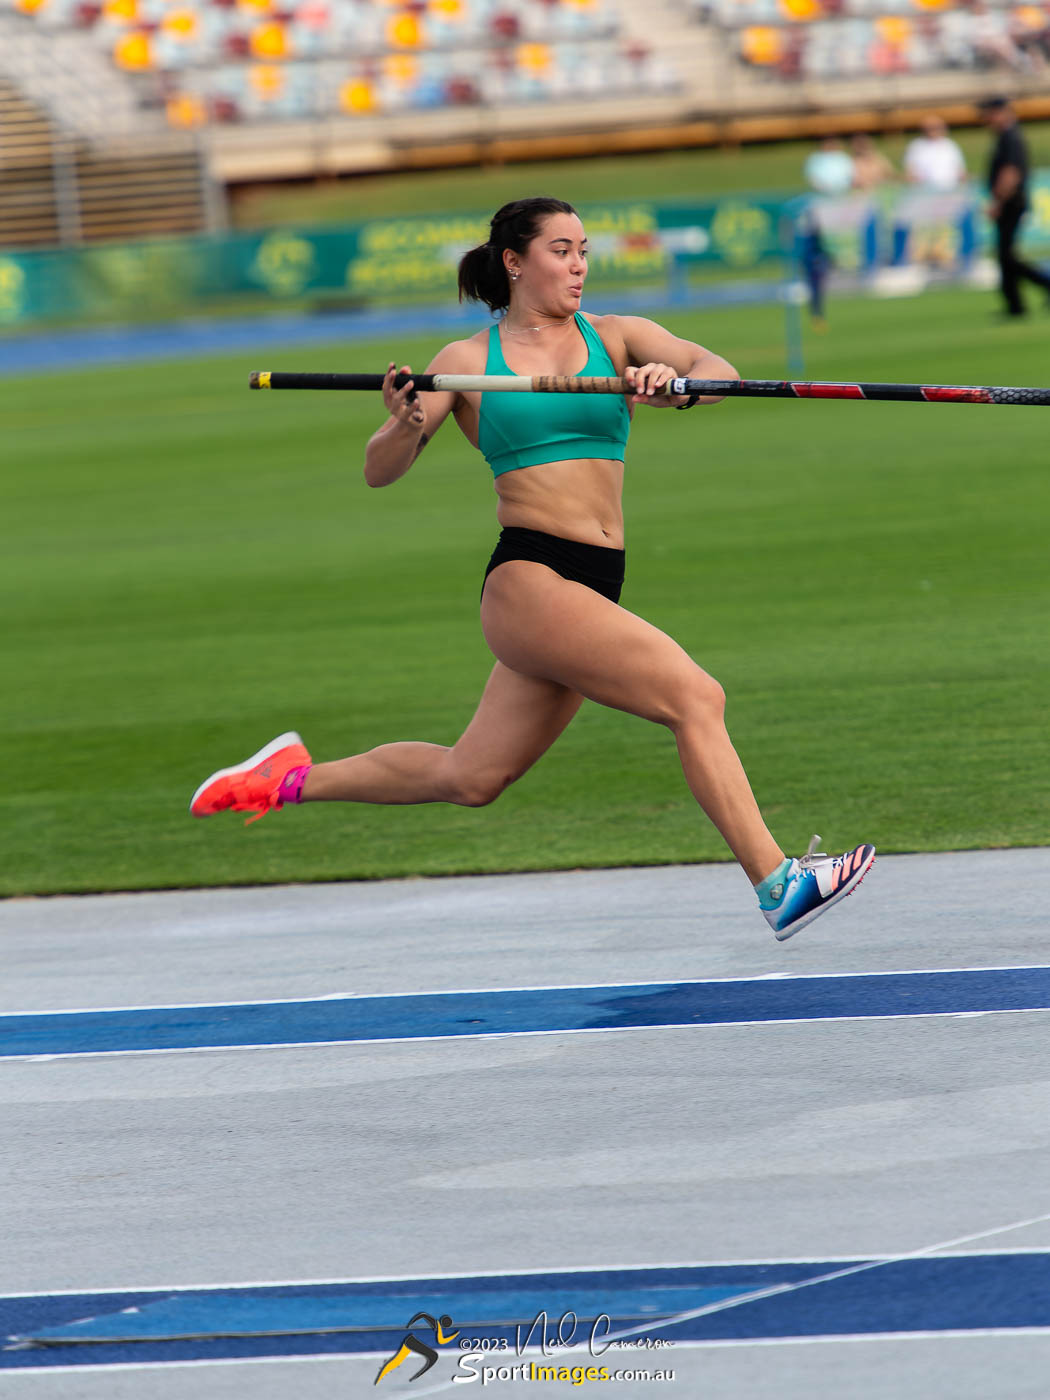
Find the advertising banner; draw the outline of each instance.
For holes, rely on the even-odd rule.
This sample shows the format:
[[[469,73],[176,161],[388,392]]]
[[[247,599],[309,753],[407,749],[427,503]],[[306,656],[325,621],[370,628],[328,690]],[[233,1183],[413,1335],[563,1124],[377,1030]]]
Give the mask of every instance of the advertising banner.
[[[277,305],[328,302],[344,306],[396,304],[399,300],[448,299],[455,295],[456,265],[463,252],[487,239],[488,216],[459,214],[374,220],[348,226],[150,240],[0,255],[0,326],[42,321],[89,319],[162,319],[244,299]],[[878,203],[861,194],[832,199],[733,196],[718,200],[626,201],[580,207],[591,245],[591,287],[650,284],[673,288],[695,268],[742,275],[779,263],[787,276],[797,253],[796,233],[802,213],[816,224],[836,267],[863,274],[879,267],[917,263],[962,269],[977,251],[990,247],[990,233],[976,194],[932,196],[906,190]],[[1050,170],[1032,180],[1031,211],[1022,228],[1023,243],[1035,252],[1050,248]]]

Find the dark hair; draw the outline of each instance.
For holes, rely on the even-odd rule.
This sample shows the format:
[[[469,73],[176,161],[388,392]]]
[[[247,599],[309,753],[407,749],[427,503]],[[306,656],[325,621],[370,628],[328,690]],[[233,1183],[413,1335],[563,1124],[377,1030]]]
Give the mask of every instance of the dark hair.
[[[506,248],[523,255],[529,243],[539,234],[541,221],[555,213],[575,214],[576,210],[566,202],[549,196],[538,196],[515,201],[504,205],[491,219],[489,241],[465,253],[458,266],[459,301],[467,299],[485,303],[493,311],[508,308],[510,299],[509,283],[502,255]]]

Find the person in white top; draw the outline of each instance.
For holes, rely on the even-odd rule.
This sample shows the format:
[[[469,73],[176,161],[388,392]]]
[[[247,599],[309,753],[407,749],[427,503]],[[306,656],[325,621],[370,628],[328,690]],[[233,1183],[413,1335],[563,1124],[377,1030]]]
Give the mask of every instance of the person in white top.
[[[957,190],[965,182],[967,174],[964,156],[958,144],[950,137],[945,123],[940,117],[932,116],[925,119],[921,126],[921,134],[910,142],[905,152],[904,171],[909,182],[933,191],[944,192]]]

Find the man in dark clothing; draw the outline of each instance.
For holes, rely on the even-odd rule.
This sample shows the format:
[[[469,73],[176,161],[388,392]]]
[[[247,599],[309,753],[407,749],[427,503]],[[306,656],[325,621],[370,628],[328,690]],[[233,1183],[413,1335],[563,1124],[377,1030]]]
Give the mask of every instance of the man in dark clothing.
[[[997,249],[1001,280],[1000,287],[1007,315],[1019,317],[1026,314],[1020,291],[1019,281],[1026,279],[1040,286],[1050,295],[1050,277],[1038,268],[1021,260],[1013,249],[1022,217],[1028,208],[1027,187],[1029,168],[1028,149],[1015,114],[1006,97],[992,97],[980,103],[983,121],[996,135],[988,172],[990,195],[988,215],[997,230]]]

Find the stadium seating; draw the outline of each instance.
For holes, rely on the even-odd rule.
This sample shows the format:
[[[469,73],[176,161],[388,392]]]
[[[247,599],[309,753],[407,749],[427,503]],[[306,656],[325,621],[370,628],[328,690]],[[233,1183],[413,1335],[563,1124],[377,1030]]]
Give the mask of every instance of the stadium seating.
[[[678,77],[643,45],[620,37],[618,9],[608,0],[3,0],[44,27],[81,30],[108,55],[115,66],[139,84],[143,105],[163,105],[172,126],[193,127],[206,123],[378,114],[472,104],[534,103],[567,98],[608,98],[619,92],[671,91]]]
[[[220,182],[372,169],[435,158],[470,159],[502,142],[501,158],[519,158],[527,147],[578,149],[615,131],[628,141],[647,128],[671,145],[680,130],[710,140],[736,118],[775,137],[809,114],[971,102],[987,90],[994,70],[995,86],[1029,98],[1045,94],[1050,51],[1050,0],[759,0],[521,0],[0,0],[0,24],[33,36],[27,47],[56,47],[56,68],[92,70],[92,91],[110,90],[143,129],[198,143]],[[7,72],[16,84],[34,75],[10,63]],[[83,128],[63,108],[62,120],[75,131]]]
[[[751,70],[775,79],[827,82],[876,75],[925,74],[955,70],[977,72],[1000,69],[1021,74],[1040,74],[1050,64],[1050,4],[993,4],[978,0],[957,7],[949,0],[697,0],[692,9],[696,20],[725,30],[740,61]]]

